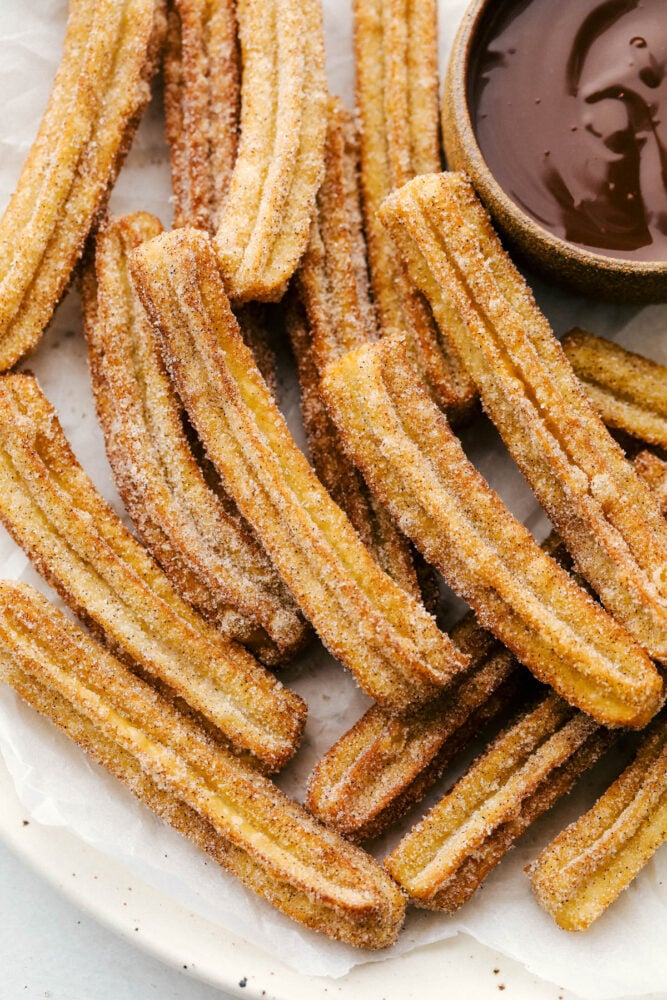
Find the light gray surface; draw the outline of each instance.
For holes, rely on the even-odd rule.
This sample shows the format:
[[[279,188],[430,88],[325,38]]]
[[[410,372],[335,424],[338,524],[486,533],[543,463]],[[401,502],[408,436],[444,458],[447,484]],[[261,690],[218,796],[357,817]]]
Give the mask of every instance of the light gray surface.
[[[0,1000],[148,1000],[152,997],[170,1000],[230,1000],[228,995],[194,980],[183,973],[169,968],[131,946],[87,916],[58,893],[0,842]]]

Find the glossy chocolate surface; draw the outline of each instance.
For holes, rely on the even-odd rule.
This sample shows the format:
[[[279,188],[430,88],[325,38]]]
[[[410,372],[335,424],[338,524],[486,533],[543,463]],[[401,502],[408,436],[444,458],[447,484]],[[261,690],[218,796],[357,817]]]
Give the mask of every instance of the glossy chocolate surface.
[[[486,163],[505,192],[529,215],[559,237],[607,256],[644,261],[667,261],[667,0],[507,0],[490,5],[482,23],[470,67],[468,98],[475,133]]]

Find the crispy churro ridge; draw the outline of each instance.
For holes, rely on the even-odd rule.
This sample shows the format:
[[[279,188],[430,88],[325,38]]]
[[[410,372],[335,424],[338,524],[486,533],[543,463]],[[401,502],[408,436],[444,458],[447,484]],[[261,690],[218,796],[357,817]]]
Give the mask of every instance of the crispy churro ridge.
[[[318,0],[239,0],[236,8],[242,57],[241,108],[239,149],[216,234],[215,245],[229,298],[236,303],[252,300],[275,301],[281,298],[306,246],[316,193],[322,178],[327,96],[324,68],[324,48],[321,7]]]
[[[372,858],[314,820],[269,781],[209,739],[208,735],[58,612],[40,594],[24,585],[1,583],[0,588],[0,676],[122,780],[143,801],[208,852],[242,882],[291,917],[320,932],[360,947],[381,948],[393,942],[402,922],[405,905],[403,895]]]
[[[427,611],[383,573],[362,544],[344,513],[331,500],[298,448],[243,342],[228,304],[213,252],[205,233],[180,229],[144,244],[134,252],[134,273],[139,291],[163,342],[166,359],[190,418],[231,495],[263,544],[303,610],[332,652],[354,673],[361,686],[379,702],[398,709],[426,699],[466,666],[467,660],[440,631]]]
[[[471,657],[471,669],[459,682],[449,686],[441,695],[414,711],[401,715],[389,713],[377,705],[372,706],[320,759],[309,777],[306,804],[310,811],[353,842],[360,842],[378,836],[419,801],[440,777],[451,760],[502,710],[511,704],[521,686],[520,669],[514,657],[475,623],[468,614],[451,634],[457,645]]]
[[[447,324],[438,328],[428,306],[403,269],[401,262],[377,215],[384,198],[415,175],[441,169],[438,127],[437,43],[437,0],[357,0],[353,3],[357,106],[360,130],[361,182],[371,284],[382,332],[403,332],[433,395],[452,417],[464,417],[469,413],[475,398],[474,386],[450,344]]]
[[[667,658],[667,527],[653,498],[595,412],[526,285],[499,242],[465,175],[451,173],[418,177],[386,200],[380,215],[400,249],[415,282],[427,296],[436,315],[457,313],[460,321],[451,330],[488,413],[576,561],[580,571],[610,610],[655,659]]]
[[[452,912],[466,902],[520,834],[539,816],[567,792],[581,773],[592,765],[608,747],[614,737],[582,712],[576,712],[554,693],[548,693],[503,731],[473,763],[450,791],[402,840],[397,847],[385,860],[385,866],[417,905]]]
[[[603,794],[589,811],[568,827],[547,846],[528,870],[537,900],[562,929],[571,930],[586,930],[632,881],[667,837],[667,715],[663,712],[643,735],[635,759]]]
[[[402,338],[395,336],[352,352],[328,367],[323,383],[326,398],[348,452],[398,524],[449,583],[474,609],[481,624],[492,631],[535,675],[605,725],[642,727],[659,708],[663,683],[650,661],[634,640],[539,547],[525,527],[516,520],[469,462],[441,412],[430,399],[414,366],[406,359]]]
[[[86,272],[83,284],[84,318],[97,412],[104,433],[107,453],[121,497],[140,534],[177,591],[227,636],[248,645],[266,662],[275,663],[289,656],[304,643],[306,629],[292,598],[230,500],[225,507],[208,486],[196,462],[183,429],[181,405],[170,382],[159,351],[159,345],[132,284],[127,257],[135,247],[163,231],[158,219],[143,212],[108,221],[97,236],[95,261]]]
[[[172,184],[175,196],[174,227],[191,226],[215,232],[236,157],[239,106],[240,74],[237,46],[237,29],[234,0],[172,0],[168,13],[167,41],[164,61],[166,134],[170,146]]]
[[[90,230],[108,195],[150,93],[149,82],[156,67],[164,31],[164,4],[159,0],[83,0],[71,6],[62,59],[45,114],[13,195],[0,221],[0,370],[6,370],[37,343],[67,285]]]
[[[318,193],[308,246],[295,277],[295,287],[287,311],[287,326],[296,362],[301,394],[301,408],[313,465],[320,479],[338,505],[345,511],[364,542],[385,572],[417,599],[421,598],[419,583],[408,541],[395,527],[387,513],[369,491],[362,477],[344,453],[320,392],[320,376],[326,364],[347,350],[378,338],[378,334],[369,294],[365,244],[362,230],[357,177],[358,151],[353,120],[337,98],[329,100],[324,180]]]
[[[644,450],[638,453],[634,460],[635,467],[642,479],[647,483],[659,505],[663,516],[667,515],[667,462],[648,450]]]
[[[628,350],[615,343],[575,327],[561,340],[564,351],[575,373],[582,383],[591,402],[607,426],[627,433],[651,445],[667,449],[667,367]]]
[[[241,753],[251,752],[266,769],[277,769],[295,752],[305,722],[306,706],[296,694],[286,689],[243,648],[225,638],[176,594],[161,570],[99,494],[73,455],[53,410],[31,376],[6,375],[0,378],[0,519],[43,576],[82,619],[106,640],[112,651],[164,683],[191,708],[199,712]]]

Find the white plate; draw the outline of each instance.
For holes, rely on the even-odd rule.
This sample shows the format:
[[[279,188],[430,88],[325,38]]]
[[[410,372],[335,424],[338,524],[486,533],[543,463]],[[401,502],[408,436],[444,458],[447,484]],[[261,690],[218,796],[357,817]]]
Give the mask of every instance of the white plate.
[[[0,837],[56,887],[92,915],[134,944],[175,967],[240,997],[292,999],[330,997],[397,1000],[439,996],[445,990],[457,1000],[464,997],[569,998],[576,996],[536,978],[519,964],[464,935],[416,950],[401,958],[359,966],[340,980],[301,976],[263,952],[186,909],[183,905],[128,873],[123,866],[61,828],[31,822],[23,827],[24,810],[0,759]],[[4,155],[0,164],[0,207],[13,186],[23,155],[36,127],[33,108],[43,108],[57,55],[57,41],[44,25],[64,24],[64,0],[0,0],[0,30],[26,41],[0,68],[3,102],[0,106],[0,139]],[[44,390],[57,407],[68,435],[82,433],[74,449],[88,471],[100,473],[101,439],[93,421],[81,338],[67,338],[66,331],[80,323],[72,298],[60,312],[58,322],[29,363],[38,371]],[[150,144],[156,129],[143,131],[113,195],[116,212],[143,207],[156,212],[168,223],[167,201],[164,192],[164,154]],[[650,311],[608,310],[539,286],[540,299],[561,332],[574,322],[611,335],[634,320],[639,335]],[[533,498],[521,486],[519,474],[506,463],[501,474],[497,441],[488,429],[486,442],[476,442],[476,465],[512,503],[515,513],[535,531],[541,527]],[[331,32],[345,48],[347,0],[325,0]],[[647,335],[641,348],[667,361]],[[95,476],[97,483],[111,499],[114,493],[107,480]],[[137,205],[139,179],[148,193]],[[337,89],[350,99],[349,79],[346,87],[342,83]],[[461,6],[460,0],[447,0],[447,8]],[[650,330],[662,330],[665,325],[651,324]],[[454,18],[446,27],[451,37]],[[1,567],[10,576],[8,563]]]
[[[130,943],[176,969],[246,1000],[368,1000],[420,1000],[440,996],[445,983],[449,995],[456,998],[531,1000],[576,1000],[576,996],[529,974],[521,965],[483,946],[465,934],[410,953],[399,959],[357,967],[343,979],[302,977],[264,953],[191,912],[130,874],[119,864],[60,828],[42,825],[32,820],[24,826],[25,811],[14,791],[13,782],[0,759],[0,837],[11,849],[75,904]]]

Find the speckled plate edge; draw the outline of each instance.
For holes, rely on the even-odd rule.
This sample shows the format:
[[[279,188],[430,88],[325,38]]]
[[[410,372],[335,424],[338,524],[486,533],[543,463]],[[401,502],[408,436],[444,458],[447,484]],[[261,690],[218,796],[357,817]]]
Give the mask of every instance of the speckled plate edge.
[[[127,872],[122,865],[95,850],[64,829],[25,821],[26,812],[17,797],[11,777],[0,757],[0,839],[29,866],[78,907],[132,945],[176,969],[244,1000],[322,1000],[334,997],[344,1000],[412,1000],[440,996],[445,982],[449,997],[488,1000],[502,996],[505,1000],[576,1000],[575,995],[535,977],[518,963],[483,946],[465,934],[414,951],[400,958],[358,966],[340,980],[302,976],[277,962],[272,957],[191,912]]]

